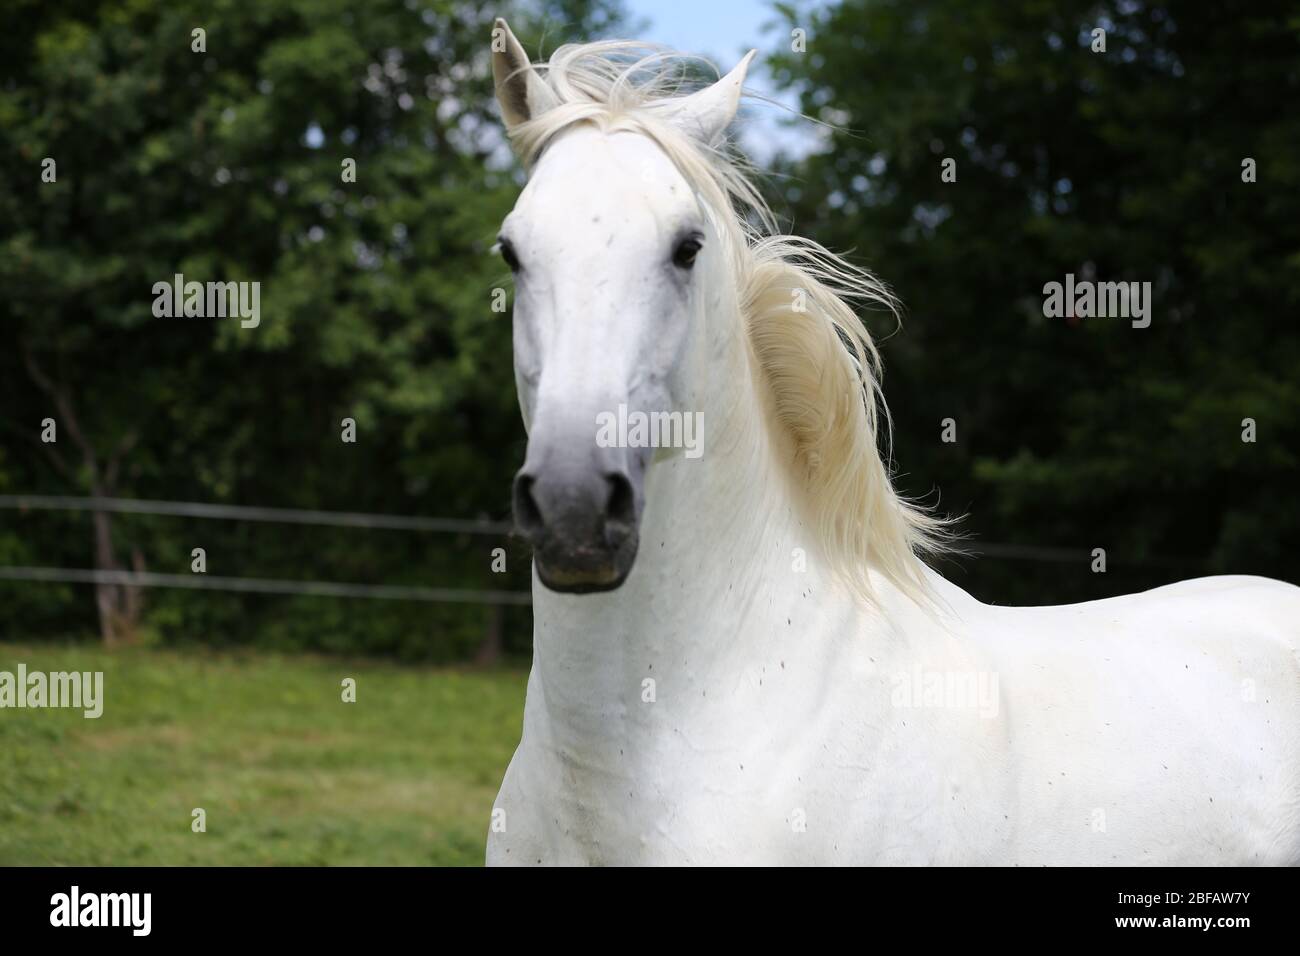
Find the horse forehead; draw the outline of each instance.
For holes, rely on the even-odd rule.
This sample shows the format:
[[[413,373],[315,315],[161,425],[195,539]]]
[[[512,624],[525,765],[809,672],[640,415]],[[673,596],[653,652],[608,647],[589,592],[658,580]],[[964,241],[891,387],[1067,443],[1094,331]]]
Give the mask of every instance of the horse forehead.
[[[628,131],[606,132],[584,125],[568,132],[548,147],[514,213],[532,231],[561,233],[569,240],[584,233],[595,235],[614,230],[616,237],[629,231],[635,236],[678,229],[682,221],[698,211],[696,200],[684,177],[654,141],[642,134]]]

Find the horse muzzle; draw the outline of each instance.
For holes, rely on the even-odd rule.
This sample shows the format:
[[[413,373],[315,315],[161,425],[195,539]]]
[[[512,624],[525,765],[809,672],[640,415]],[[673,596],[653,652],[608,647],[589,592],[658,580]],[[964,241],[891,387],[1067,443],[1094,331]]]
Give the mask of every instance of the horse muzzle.
[[[551,462],[532,467],[526,463],[514,480],[513,505],[516,526],[533,546],[535,565],[541,582],[550,590],[568,593],[587,593],[614,590],[623,584],[632,568],[637,552],[643,466],[630,473],[624,462],[629,456],[617,449],[599,449],[595,459],[580,466]]]

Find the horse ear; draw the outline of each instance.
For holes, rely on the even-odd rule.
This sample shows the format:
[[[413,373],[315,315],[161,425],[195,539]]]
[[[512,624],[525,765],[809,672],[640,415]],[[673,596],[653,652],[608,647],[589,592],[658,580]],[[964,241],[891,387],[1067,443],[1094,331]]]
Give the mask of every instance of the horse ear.
[[[713,145],[719,141],[736,115],[744,82],[749,66],[757,51],[752,49],[729,73],[708,87],[672,103],[668,119],[684,131],[707,145]]]
[[[523,48],[503,18],[496,18],[492,32],[492,66],[496,96],[508,129],[539,115],[554,104],[554,98],[541,78],[533,68]]]

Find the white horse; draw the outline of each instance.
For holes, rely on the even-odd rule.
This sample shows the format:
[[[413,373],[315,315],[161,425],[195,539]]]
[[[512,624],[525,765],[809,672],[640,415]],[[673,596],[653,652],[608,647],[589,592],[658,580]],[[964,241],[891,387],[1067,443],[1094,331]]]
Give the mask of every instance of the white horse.
[[[1217,576],[1077,606],[1025,608],[985,606],[928,569],[917,555],[943,538],[944,526],[897,496],[877,448],[877,358],[848,298],[889,299],[880,285],[811,242],[770,234],[762,201],[719,143],[733,120],[750,56],[713,86],[679,97],[664,58],[639,59],[626,42],[563,47],[539,70],[499,19],[493,61],[499,105],[530,180],[501,229],[500,249],[515,274],[514,343],[518,396],[530,440],[515,487],[516,521],[534,545],[534,651],[522,736],[495,803],[487,854],[489,864],[1279,864],[1300,862],[1300,588],[1262,578]],[[704,423],[702,453],[647,445],[647,433],[599,437],[612,416],[671,411],[653,424]]]

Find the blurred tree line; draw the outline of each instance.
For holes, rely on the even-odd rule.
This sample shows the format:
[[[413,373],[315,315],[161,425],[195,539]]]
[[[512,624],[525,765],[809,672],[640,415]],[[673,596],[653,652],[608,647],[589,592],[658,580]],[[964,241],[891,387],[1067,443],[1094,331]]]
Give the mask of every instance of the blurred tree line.
[[[9,2],[0,21],[0,289],[0,494],[85,494],[416,515],[508,518],[510,477],[524,454],[510,359],[509,315],[490,308],[509,275],[489,249],[522,181],[499,132],[487,61],[491,17],[506,14],[535,55],[563,42],[636,33],[619,0],[543,0],[481,6],[459,0],[354,4],[338,0]],[[1300,404],[1294,310],[1300,290],[1300,115],[1286,107],[1298,89],[1297,17],[1291,6],[1267,1],[1236,13],[1210,3],[1095,5],[1070,14],[1047,2],[851,0],[837,7],[775,6],[786,28],[807,30],[805,53],[784,42],[770,60],[779,81],[801,91],[805,111],[838,126],[813,156],[778,163],[773,204],[803,233],[854,255],[890,282],[908,305],[905,331],[883,343],[901,486],[967,518],[973,539],[1075,549],[1077,563],[968,559],[942,568],[987,601],[1047,603],[1122,592],[1204,572],[1257,572],[1299,580],[1300,504],[1294,499]],[[527,549],[491,538],[0,509],[0,564],[189,572],[191,548],[204,547],[211,575],[526,590]],[[531,622],[526,607],[492,620],[484,607],[121,588],[0,582],[0,639],[71,635],[459,660],[490,652],[527,653]],[[1146,330],[1111,319],[1045,320],[1041,287],[1066,275],[1153,282],[1155,318]],[[201,281],[260,281],[262,320],[154,318],[152,285],[178,274]],[[1090,574],[1088,550],[1107,548],[1108,574]],[[507,547],[508,574],[490,572],[494,547]],[[58,422],[57,445],[40,442],[42,419]],[[1257,183],[1241,182],[1242,158],[1257,160]],[[1091,29],[1107,30],[1107,52],[1091,52]],[[1245,417],[1258,422],[1258,442],[1240,441]],[[340,441],[342,419],[356,420],[356,444]],[[941,181],[942,159],[956,159],[957,182]],[[942,419],[955,419],[957,442],[940,441]],[[44,158],[56,160],[57,181],[41,182]],[[356,182],[342,181],[343,159],[356,160]]]
[[[618,0],[554,0],[484,6],[461,0],[359,4],[339,0],[19,2],[7,3],[0,32],[0,174],[9,186],[0,197],[0,311],[0,493],[97,495],[419,515],[502,518],[509,512],[509,479],[524,445],[513,386],[508,312],[492,311],[493,288],[508,287],[508,272],[489,249],[521,181],[503,140],[491,92],[489,46],[492,16],[509,15],[523,36],[586,37],[617,30],[623,16]],[[208,574],[453,587],[528,588],[527,550],[489,538],[153,518],[0,510],[0,564],[190,572],[191,548],[205,548]],[[99,630],[107,641],[145,638],[460,660],[479,648],[490,623],[486,607],[148,590],[138,610],[129,588],[71,586],[0,582],[0,635],[14,639]],[[260,281],[262,324],[245,330],[237,319],[154,317],[152,286],[178,273],[197,281]],[[504,611],[507,649],[527,650],[531,624],[526,607]],[[491,573],[491,549],[508,547],[507,575]],[[38,440],[46,417],[57,422],[57,443]],[[341,441],[343,418],[356,420],[356,444]],[[41,181],[46,157],[56,160],[54,183]],[[356,160],[355,182],[344,182],[343,159]]]
[[[815,156],[784,166],[777,187],[798,231],[854,256],[889,282],[907,306],[902,331],[884,343],[885,392],[895,419],[894,450],[903,490],[966,517],[967,548],[983,541],[1071,549],[1082,557],[1064,562],[983,558],[944,563],[942,571],[986,601],[1042,604],[1105,596],[1210,573],[1261,573],[1300,583],[1300,333],[1300,110],[1300,6],[1275,0],[1236,5],[1200,0],[1071,4],[1040,0],[847,0],[831,7],[778,4],[782,45],[771,61],[779,85],[799,91],[803,112],[835,126]],[[1154,303],[1150,328],[1111,318],[1044,318],[1043,286],[1068,274],[1100,281],[1150,281]],[[1105,548],[1108,572],[1092,574],[1090,551]],[[872,326],[882,339],[895,332],[892,318],[880,317]],[[785,36],[804,29],[807,49],[795,53]],[[943,160],[955,159],[956,182],[942,181]],[[956,442],[941,441],[946,418],[955,420]],[[1242,442],[1246,418],[1255,420],[1257,441]],[[1255,160],[1255,182],[1242,182],[1246,158]],[[1096,29],[1105,32],[1105,52],[1094,52]]]

